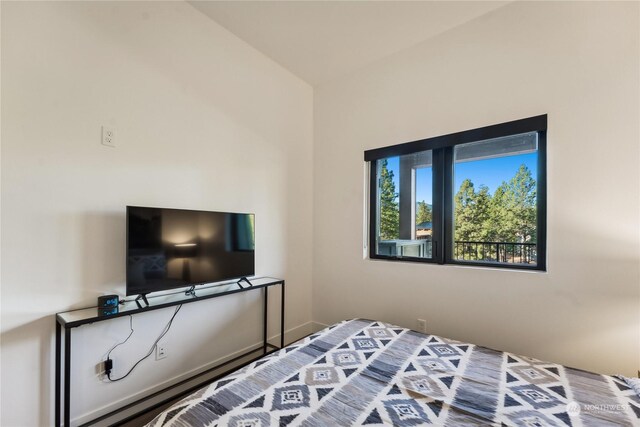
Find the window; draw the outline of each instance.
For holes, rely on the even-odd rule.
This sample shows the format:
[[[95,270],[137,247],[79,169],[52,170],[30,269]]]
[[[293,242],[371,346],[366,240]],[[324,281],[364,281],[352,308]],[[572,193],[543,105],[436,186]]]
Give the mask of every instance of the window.
[[[498,267],[545,270],[546,200],[545,160],[547,116],[543,115],[473,130],[373,150],[365,151],[365,160],[370,162],[370,221],[369,246],[370,258],[379,259],[494,266]]]
[[[377,161],[376,169],[377,177],[377,201],[376,220],[377,254],[382,255],[404,257],[433,258],[432,229],[432,192],[433,188],[432,157],[432,151],[428,150],[407,155],[381,159]]]

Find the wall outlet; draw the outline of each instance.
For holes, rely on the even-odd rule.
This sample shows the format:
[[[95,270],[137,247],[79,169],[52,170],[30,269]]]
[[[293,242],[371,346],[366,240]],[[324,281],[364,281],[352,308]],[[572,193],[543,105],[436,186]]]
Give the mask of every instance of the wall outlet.
[[[158,344],[156,347],[156,360],[160,360],[166,358],[167,356],[166,348],[164,344]]]
[[[417,319],[417,331],[424,333],[428,332],[427,331],[427,323],[425,319]]]
[[[106,146],[113,147],[115,147],[115,133],[113,129],[108,127],[103,126],[102,129],[102,144]]]

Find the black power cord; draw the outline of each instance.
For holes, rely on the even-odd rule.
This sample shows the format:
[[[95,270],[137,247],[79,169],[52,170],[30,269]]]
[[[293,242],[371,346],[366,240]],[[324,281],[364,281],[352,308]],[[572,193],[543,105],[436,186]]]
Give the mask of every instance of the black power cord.
[[[110,355],[113,350],[119,346],[125,344],[129,339],[132,335],[134,331],[132,323],[133,317],[132,315],[129,315],[130,325],[130,332],[126,339],[123,341],[115,345],[108,351],[107,356],[107,360],[110,360]]]
[[[119,381],[125,378],[143,361],[153,354],[153,353],[156,348],[158,343],[169,331],[176,316],[182,307],[181,303],[175,310],[171,318],[163,330],[163,331],[158,337],[153,344],[146,355],[137,361],[126,374],[118,378],[111,378],[111,371],[114,363],[110,357],[111,352],[117,347],[127,342],[133,333],[132,320],[130,315],[130,327],[131,331],[128,337],[122,342],[117,344],[108,352],[107,357],[104,363],[105,373],[109,381],[114,382]]]

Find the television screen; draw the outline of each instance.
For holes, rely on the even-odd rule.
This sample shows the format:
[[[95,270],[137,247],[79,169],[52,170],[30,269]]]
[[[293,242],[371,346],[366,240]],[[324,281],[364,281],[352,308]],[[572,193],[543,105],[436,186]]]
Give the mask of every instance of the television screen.
[[[251,276],[255,274],[254,225],[254,214],[216,212],[127,206],[126,295],[145,294],[158,291]]]

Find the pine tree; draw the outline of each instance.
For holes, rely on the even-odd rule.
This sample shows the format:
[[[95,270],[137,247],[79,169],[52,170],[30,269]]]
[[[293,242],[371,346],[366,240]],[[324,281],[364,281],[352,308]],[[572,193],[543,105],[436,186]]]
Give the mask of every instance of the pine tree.
[[[380,179],[379,183],[380,193],[380,229],[379,231],[381,240],[390,240],[399,238],[399,211],[398,196],[393,180],[394,176],[394,172],[388,169],[388,161],[385,159],[380,162]]]
[[[466,241],[471,240],[471,237],[474,231],[477,227],[474,216],[473,207],[476,197],[476,195],[473,182],[469,179],[465,179],[462,183],[454,198],[455,220],[455,241]]]
[[[507,219],[505,226],[510,232],[511,242],[536,242],[536,237],[537,215],[536,209],[537,201],[537,188],[535,179],[533,178],[530,170],[523,164],[520,167],[515,176],[507,183],[503,183],[505,186],[505,204],[508,212]]]
[[[426,222],[432,222],[432,209],[430,205],[423,201],[417,203],[416,224],[420,224]]]
[[[492,222],[491,199],[491,195],[487,186],[481,185],[478,192],[476,194],[473,206],[474,225],[476,228],[472,234],[473,241],[491,241],[491,232],[490,225]]]
[[[507,224],[509,222],[510,212],[511,211],[506,202],[507,198],[506,194],[507,190],[507,185],[504,181],[494,192],[490,202],[490,218],[486,225],[489,237],[489,241],[502,242],[513,242],[512,231],[508,229]]]

